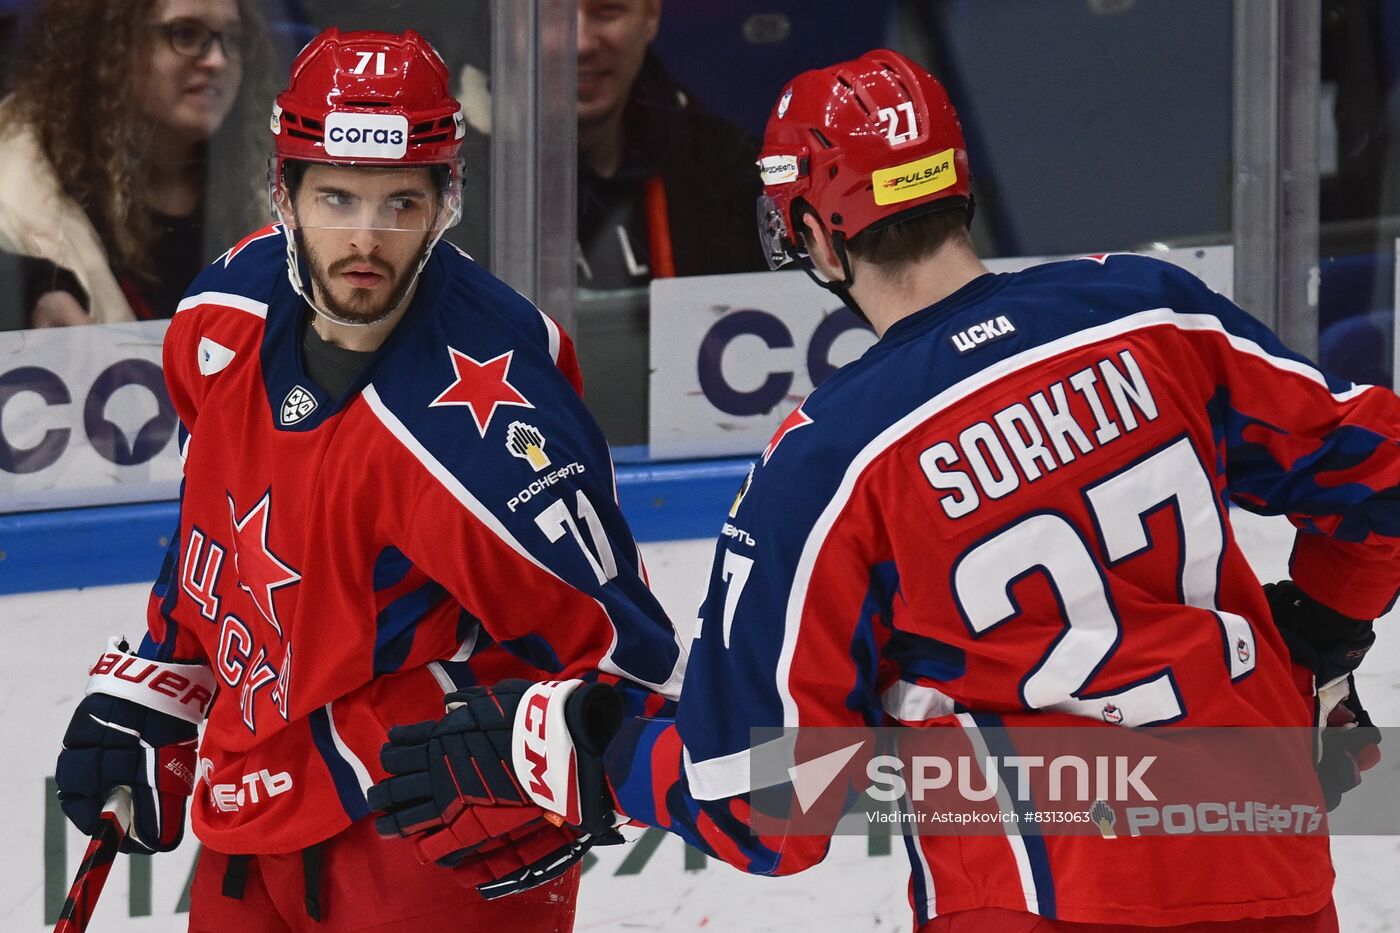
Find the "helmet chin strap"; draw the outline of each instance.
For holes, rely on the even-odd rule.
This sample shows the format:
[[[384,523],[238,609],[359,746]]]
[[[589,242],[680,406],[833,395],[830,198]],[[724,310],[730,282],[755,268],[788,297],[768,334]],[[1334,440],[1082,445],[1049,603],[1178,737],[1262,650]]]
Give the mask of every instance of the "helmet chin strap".
[[[846,235],[838,230],[830,233],[832,247],[840,262],[845,278],[839,281],[825,279],[817,271],[808,251],[787,246],[789,254],[795,258],[812,281],[837,297],[859,318],[873,329],[873,323],[849,292],[855,279],[845,242]],[[952,203],[935,203],[907,212],[897,219],[907,220],[921,215],[963,206],[966,211],[965,224],[970,229],[975,206],[974,198],[970,194],[964,199],[959,199]]]
[[[832,233],[832,247],[840,261],[845,278],[838,281],[823,278],[817,271],[809,253],[799,253],[799,263],[808,276],[813,282],[834,295],[863,322],[873,329],[873,323],[849,292],[855,279],[845,244],[845,237],[841,232]]]

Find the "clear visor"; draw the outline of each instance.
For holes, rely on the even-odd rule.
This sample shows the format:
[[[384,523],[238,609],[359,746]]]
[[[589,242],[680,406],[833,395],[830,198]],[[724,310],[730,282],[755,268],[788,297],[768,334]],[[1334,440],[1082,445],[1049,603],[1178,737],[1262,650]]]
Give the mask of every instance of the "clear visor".
[[[435,196],[418,197],[406,195],[368,198],[346,192],[314,192],[297,204],[297,216],[302,227],[315,229],[364,230],[407,232],[426,232],[437,225],[438,204]]]
[[[786,221],[772,198],[766,193],[759,196],[757,204],[757,217],[759,237],[766,261],[770,270],[777,270],[801,258],[801,252],[790,237]]]
[[[454,169],[446,189],[440,188],[435,177],[422,173],[365,169],[362,176],[344,175],[323,178],[309,174],[302,182],[294,202],[279,179],[272,178],[272,196],[274,208],[280,215],[291,209],[295,225],[305,229],[418,233],[440,233],[452,226],[460,219],[462,199],[460,173]]]

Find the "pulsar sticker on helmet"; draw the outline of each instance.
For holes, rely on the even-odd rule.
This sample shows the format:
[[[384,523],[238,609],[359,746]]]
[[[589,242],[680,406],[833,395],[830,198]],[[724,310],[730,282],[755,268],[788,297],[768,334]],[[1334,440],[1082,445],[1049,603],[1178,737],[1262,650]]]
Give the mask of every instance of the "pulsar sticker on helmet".
[[[910,200],[951,187],[957,182],[953,148],[949,148],[932,156],[873,172],[871,177],[875,202],[879,205],[888,205]]]

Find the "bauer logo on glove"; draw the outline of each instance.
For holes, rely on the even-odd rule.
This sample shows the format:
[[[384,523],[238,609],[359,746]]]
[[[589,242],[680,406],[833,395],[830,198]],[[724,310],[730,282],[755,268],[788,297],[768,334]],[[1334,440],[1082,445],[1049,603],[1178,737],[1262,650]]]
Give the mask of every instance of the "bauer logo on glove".
[[[183,837],[186,801],[194,786],[198,723],[202,720],[216,688],[213,674],[205,664],[155,661],[130,654],[125,640],[113,638],[91,671],[88,685],[67,729],[54,775],[62,810],[79,830],[90,836],[98,827],[105,802],[117,786],[130,789],[133,816],[130,831],[121,844],[122,851],[146,853],[176,849]]]
[[[90,679],[85,693],[99,692],[111,696],[121,696],[177,717],[198,723],[204,719],[213,697],[214,681],[209,669],[202,665],[173,665],[149,660],[130,653],[125,639],[115,637],[109,640],[108,648],[89,671]]]

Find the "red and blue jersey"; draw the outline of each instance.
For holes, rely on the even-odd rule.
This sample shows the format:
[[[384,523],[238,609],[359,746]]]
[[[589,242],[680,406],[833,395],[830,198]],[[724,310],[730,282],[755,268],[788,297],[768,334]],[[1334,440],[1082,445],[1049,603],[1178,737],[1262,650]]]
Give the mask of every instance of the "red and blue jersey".
[[[1311,715],[1260,587],[1231,530],[1229,507],[1288,517],[1298,529],[1290,573],[1309,594],[1349,616],[1373,619],[1400,589],[1400,442],[1400,400],[1386,388],[1356,387],[1328,378],[1237,307],[1176,266],[1126,254],[1042,265],[1013,275],[982,275],[946,299],[897,322],[862,358],[837,372],[785,420],[747,479],[722,530],[676,719],[632,719],[610,752],[610,772],[621,809],[635,819],[667,828],[747,871],[780,874],[801,870],[824,857],[828,839],[755,837],[747,827],[751,728],[898,724],[966,729],[1058,723],[1098,725],[1307,726]],[[993,906],[1080,922],[1153,924],[1311,913],[1327,903],[1333,878],[1325,838],[1115,839],[1009,833],[999,836],[906,836],[916,918]]]
[[[675,696],[683,653],[672,627],[646,585],[638,550],[617,507],[613,466],[603,436],[584,406],[573,344],[547,316],[459,251],[439,243],[424,267],[411,306],[352,386],[331,398],[307,375],[300,350],[311,310],[289,285],[283,229],[276,225],[250,236],[200,275],[172,321],[164,347],[165,377],[181,422],[185,469],[178,531],[150,601],[146,656],[208,662],[221,682],[201,742],[192,820],[202,842],[227,853],[285,853],[322,841],[368,813],[364,791],[383,776],[377,756],[390,725],[441,717],[445,690],[506,677],[607,676]]]

